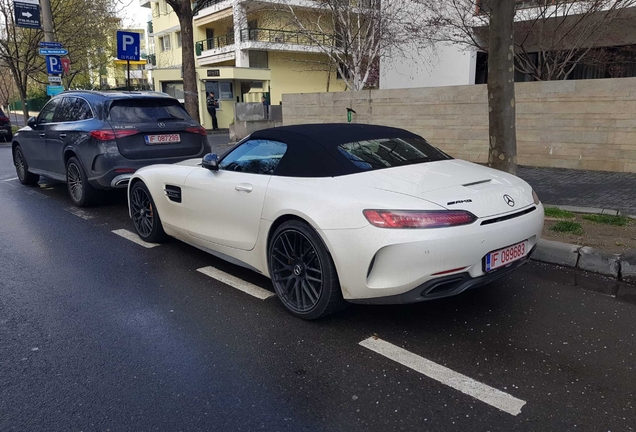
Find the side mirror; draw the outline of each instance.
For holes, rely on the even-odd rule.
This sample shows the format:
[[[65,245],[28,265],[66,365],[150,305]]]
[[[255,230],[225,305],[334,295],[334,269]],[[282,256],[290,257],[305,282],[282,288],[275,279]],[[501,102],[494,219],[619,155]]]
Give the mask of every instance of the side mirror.
[[[217,155],[212,153],[208,153],[203,157],[202,162],[202,167],[212,171],[218,171],[219,169],[218,163],[218,159]]]
[[[33,117],[33,116],[28,119],[27,124],[29,127],[34,128],[37,126],[37,121],[36,117]]]

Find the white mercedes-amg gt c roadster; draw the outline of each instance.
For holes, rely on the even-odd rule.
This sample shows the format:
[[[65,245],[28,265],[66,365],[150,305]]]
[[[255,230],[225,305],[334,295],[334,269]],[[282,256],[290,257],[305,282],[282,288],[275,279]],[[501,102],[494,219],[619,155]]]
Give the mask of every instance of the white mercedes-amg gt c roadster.
[[[303,319],[315,319],[339,310],[346,302],[382,304],[411,303],[455,295],[501,278],[528,261],[541,235],[545,210],[529,184],[514,176],[448,156],[421,137],[402,129],[358,124],[316,124],[275,128],[256,132],[219,158],[215,155],[171,165],[153,165],[138,170],[131,179],[128,192],[130,214],[139,237],[148,242],[159,242],[169,235],[226,260],[270,277],[278,297],[291,313]]]

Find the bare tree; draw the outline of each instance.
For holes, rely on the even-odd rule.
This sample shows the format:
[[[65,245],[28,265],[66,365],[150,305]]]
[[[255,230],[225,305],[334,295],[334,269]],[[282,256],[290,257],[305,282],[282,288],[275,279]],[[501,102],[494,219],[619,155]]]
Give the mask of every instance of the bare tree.
[[[583,64],[602,64],[608,58],[606,50],[598,47],[621,45],[621,40],[628,29],[633,29],[633,15],[629,9],[636,6],[636,0],[527,0],[514,2],[518,5],[515,18],[515,49],[516,69],[533,80],[550,80],[567,79],[577,66]],[[439,29],[438,40],[466,45],[489,53],[488,25],[496,2],[489,0],[438,0],[434,1],[417,0],[421,2],[428,2],[434,11],[434,20]]]
[[[430,46],[431,28],[425,25],[428,9],[409,0],[317,0],[310,5],[298,6],[298,2],[282,0],[279,4],[269,6],[279,14],[275,20],[281,28],[273,30],[286,30],[297,36],[290,42],[314,46],[327,57],[331,69],[337,71],[349,90],[361,90],[376,79],[377,71],[380,58],[387,57],[411,56]]]
[[[180,25],[182,40],[182,64],[185,108],[192,117],[200,122],[199,106],[196,75],[195,50],[193,24],[193,17],[197,13],[204,3],[200,1],[193,5],[191,0],[166,0],[166,3],[171,7],[178,17]]]
[[[514,27],[515,5],[511,0],[492,0],[492,11],[489,27],[489,42],[490,52],[488,64],[489,140],[489,166],[516,175],[516,145],[514,71]]]

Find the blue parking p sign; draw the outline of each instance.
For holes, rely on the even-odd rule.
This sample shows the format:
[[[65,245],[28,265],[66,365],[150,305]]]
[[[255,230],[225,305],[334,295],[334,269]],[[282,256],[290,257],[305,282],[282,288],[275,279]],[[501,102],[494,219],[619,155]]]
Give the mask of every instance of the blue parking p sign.
[[[63,68],[61,60],[59,56],[46,56],[46,59],[47,71],[49,75],[61,75],[63,72]]]
[[[117,31],[117,58],[120,60],[140,61],[140,34],[135,32]]]

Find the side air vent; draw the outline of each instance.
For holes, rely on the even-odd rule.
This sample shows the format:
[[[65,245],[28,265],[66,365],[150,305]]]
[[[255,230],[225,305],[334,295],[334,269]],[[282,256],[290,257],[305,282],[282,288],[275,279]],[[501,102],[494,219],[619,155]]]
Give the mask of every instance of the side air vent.
[[[181,189],[180,187],[170,185],[166,185],[164,190],[169,199],[174,202],[180,203],[182,202]]]
[[[522,211],[495,218],[483,221],[481,224],[482,226],[496,223],[504,221],[522,216],[530,213],[536,210],[535,206],[532,207]]]

